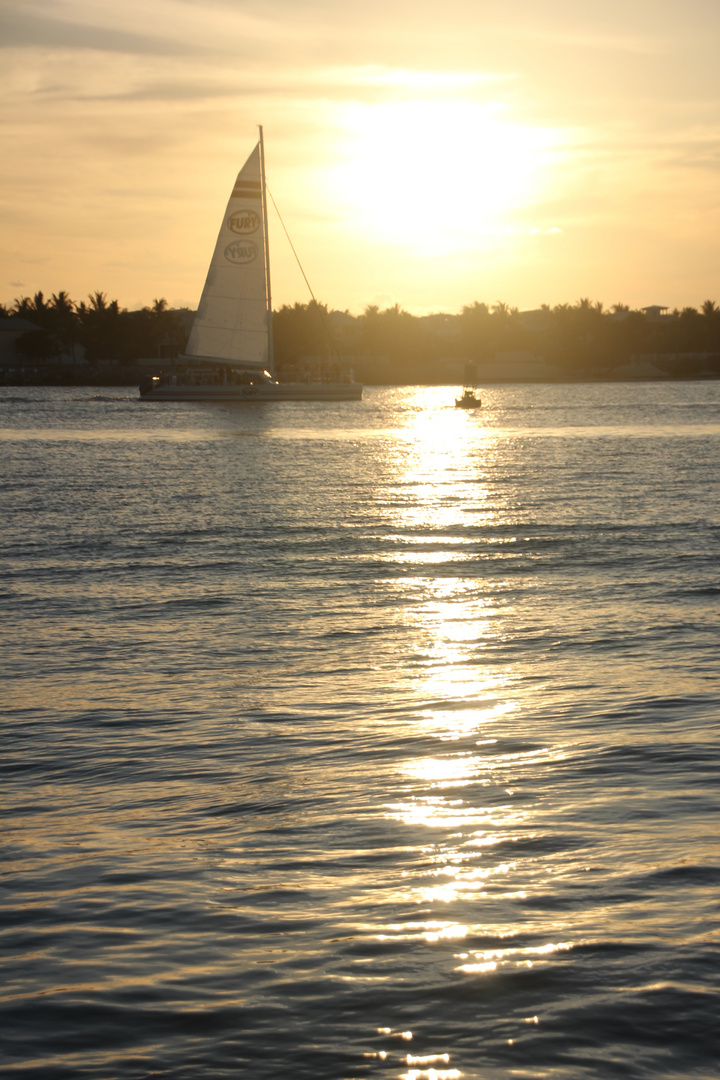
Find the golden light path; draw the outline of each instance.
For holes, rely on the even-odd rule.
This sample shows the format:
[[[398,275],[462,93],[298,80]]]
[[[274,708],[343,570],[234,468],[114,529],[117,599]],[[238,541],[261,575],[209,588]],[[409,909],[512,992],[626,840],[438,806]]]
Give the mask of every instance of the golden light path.
[[[386,924],[377,935],[382,940],[423,940],[429,944],[451,942],[467,949],[452,955],[454,970],[466,977],[484,977],[504,967],[531,967],[571,948],[571,943],[557,938],[562,926],[519,925],[496,921],[503,904],[524,899],[548,869],[507,859],[507,839],[533,837],[532,808],[512,802],[512,790],[501,787],[510,771],[546,768],[564,755],[561,750],[543,747],[513,750],[507,739],[494,736],[517,728],[521,706],[513,693],[520,674],[510,666],[486,666],[476,659],[479,642],[490,648],[504,640],[510,609],[499,604],[492,589],[469,560],[477,557],[477,532],[467,529],[468,522],[500,528],[505,507],[499,506],[487,478],[500,436],[483,425],[481,413],[467,414],[452,407],[452,392],[445,389],[408,390],[407,423],[398,451],[397,472],[401,479],[395,498],[394,526],[404,543],[396,559],[430,571],[401,583],[423,602],[407,603],[406,610],[425,668],[418,687],[421,733],[438,741],[437,753],[408,759],[402,767],[407,784],[401,798],[386,807],[387,817],[428,835],[422,849],[422,866],[406,869],[407,898],[424,909],[421,919]],[[402,1075],[408,1080],[460,1077],[458,1070],[441,1068],[450,1058],[436,1055],[430,1068],[415,1067]],[[472,909],[472,922],[443,917],[442,908],[456,904]],[[534,932],[534,944],[516,942],[518,930]],[[476,946],[490,933],[495,940],[492,948]],[[493,848],[502,843],[505,857],[493,860]],[[437,915],[427,918],[428,907],[437,908]],[[408,1056],[407,1064],[424,1065]]]

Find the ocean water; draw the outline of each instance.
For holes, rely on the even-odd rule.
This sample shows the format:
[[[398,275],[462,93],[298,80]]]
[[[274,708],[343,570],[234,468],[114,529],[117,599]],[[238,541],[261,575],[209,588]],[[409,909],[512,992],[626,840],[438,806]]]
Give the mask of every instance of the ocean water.
[[[720,793],[718,615],[720,596],[720,382],[496,387],[484,391],[482,412],[455,411],[449,388],[367,389],[362,403],[204,405],[139,403],[133,390],[0,388],[2,673],[1,1075],[30,1078],[245,1078],[261,1080],[498,1080],[502,1078],[716,1078],[720,1076]]]

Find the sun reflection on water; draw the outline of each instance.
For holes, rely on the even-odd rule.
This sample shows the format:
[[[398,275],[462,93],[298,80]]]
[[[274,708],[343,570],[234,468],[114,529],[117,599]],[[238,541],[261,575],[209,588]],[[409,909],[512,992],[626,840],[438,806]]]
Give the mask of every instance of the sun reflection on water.
[[[459,1080],[463,1073],[456,1069],[440,1069],[430,1068],[428,1069],[409,1069],[408,1072],[400,1074],[402,1080],[421,1080],[425,1077],[429,1080]]]
[[[421,390],[415,410],[408,408],[404,439],[398,443],[396,484],[387,501],[392,505],[390,560],[416,571],[396,584],[405,594],[404,621],[415,642],[411,676],[414,684],[420,753],[399,763],[398,796],[385,806],[386,815],[416,836],[397,899],[413,905],[419,916],[374,928],[378,940],[419,941],[441,950],[462,941],[465,953],[443,953],[449,966],[461,975],[487,977],[505,967],[530,967],[571,949],[571,942],[549,940],[539,920],[518,930],[518,908],[547,880],[548,870],[528,854],[508,858],[510,847],[530,851],[537,838],[531,805],[518,792],[518,776],[549,768],[564,756],[562,748],[528,744],[517,691],[522,675],[511,663],[494,662],[493,652],[509,639],[513,611],[507,596],[499,595],[496,581],[480,573],[498,511],[492,502],[490,476],[495,435]],[[438,1067],[450,1059],[414,1057],[407,1078],[460,1075]],[[437,749],[429,752],[428,740],[433,740]]]

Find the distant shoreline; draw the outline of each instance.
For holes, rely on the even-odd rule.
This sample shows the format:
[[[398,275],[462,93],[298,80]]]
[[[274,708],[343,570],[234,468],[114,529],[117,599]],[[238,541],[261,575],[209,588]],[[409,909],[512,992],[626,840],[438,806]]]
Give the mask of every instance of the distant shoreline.
[[[145,368],[135,368],[108,366],[100,369],[88,370],[35,371],[8,377],[9,373],[0,373],[0,387],[95,387],[138,388],[141,379],[148,373]],[[720,381],[720,373],[704,372],[696,374],[624,377],[616,376],[566,376],[553,378],[483,378],[479,371],[476,382],[480,386],[522,385],[605,384],[672,383]],[[365,381],[364,385],[369,387],[432,386],[457,387],[461,383],[456,380],[432,382],[387,382]]]

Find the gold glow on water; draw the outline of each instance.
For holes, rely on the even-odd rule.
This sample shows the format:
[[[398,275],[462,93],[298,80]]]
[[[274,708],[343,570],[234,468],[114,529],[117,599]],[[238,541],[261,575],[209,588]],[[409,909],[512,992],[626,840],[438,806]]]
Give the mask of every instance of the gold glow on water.
[[[517,730],[522,708],[516,692],[522,674],[511,665],[488,665],[481,659],[509,639],[513,611],[478,565],[478,525],[485,543],[499,515],[489,483],[497,436],[483,425],[482,416],[467,416],[448,404],[448,391],[418,390],[407,401],[402,438],[396,441],[395,487],[386,496],[392,507],[392,539],[388,556],[401,566],[415,569],[397,583],[399,608],[415,643],[413,676],[420,735],[434,740],[437,750],[398,762],[399,796],[384,806],[385,816],[416,835],[417,862],[403,871],[402,901],[413,904],[421,918],[375,927],[376,938],[387,941],[419,941],[433,948],[460,942],[468,951],[447,956],[447,963],[461,976],[485,978],[506,967],[531,967],[569,950],[572,943],[551,939],[553,931],[534,916],[534,941],[516,942],[516,923],[493,922],[499,904],[520,906],[541,887],[549,872],[532,858],[507,858],[507,843],[521,840],[532,846],[537,837],[531,807],[513,798],[519,775],[550,768],[565,757],[563,747],[509,743],[506,732]],[[407,1076],[441,1075],[442,1069],[416,1061]],[[495,939],[506,937],[509,944],[477,948],[489,931]]]
[[[570,951],[573,947],[571,942],[558,942],[536,947],[513,948],[485,950],[473,954],[474,959],[458,966],[456,970],[472,974],[493,971],[511,962],[515,963],[520,962],[529,967],[538,959],[546,958],[558,953]],[[467,960],[470,954],[459,954],[458,959]],[[530,1022],[538,1023],[536,1018],[532,1017]]]
[[[427,1080],[458,1080],[463,1075],[458,1069],[440,1069],[430,1068],[426,1070],[422,1069],[410,1069],[408,1072],[400,1074],[401,1080],[423,1080],[424,1077]]]

